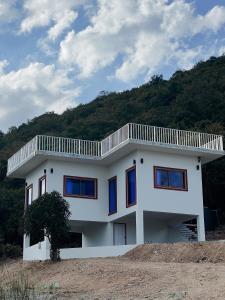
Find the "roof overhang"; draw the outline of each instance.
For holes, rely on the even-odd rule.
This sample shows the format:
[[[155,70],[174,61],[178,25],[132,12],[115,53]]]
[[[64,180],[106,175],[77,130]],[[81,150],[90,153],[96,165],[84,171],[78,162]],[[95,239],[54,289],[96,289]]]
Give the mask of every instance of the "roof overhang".
[[[196,157],[200,157],[203,165],[209,162],[217,159],[225,155],[225,151],[220,151],[181,146],[143,141],[127,140],[120,144],[105,155],[101,157],[85,156],[55,152],[51,151],[36,151],[30,156],[20,165],[10,173],[6,175],[10,177],[19,178],[25,178],[27,174],[33,170],[41,164],[48,160],[68,161],[72,162],[89,164],[94,165],[98,165],[107,166],[111,164],[132,152],[140,150],[156,152],[185,156]]]

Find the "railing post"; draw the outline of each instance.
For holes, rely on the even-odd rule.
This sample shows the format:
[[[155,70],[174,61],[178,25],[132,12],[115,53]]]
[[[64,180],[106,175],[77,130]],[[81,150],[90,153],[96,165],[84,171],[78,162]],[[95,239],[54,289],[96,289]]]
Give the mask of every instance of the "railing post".
[[[156,127],[154,125],[153,132],[153,141],[156,142]]]
[[[128,139],[132,139],[133,138],[132,135],[132,127],[131,129],[132,124],[130,123],[127,124],[128,128]]]
[[[199,133],[199,149],[201,146],[201,133]]]
[[[81,152],[81,143],[79,139],[78,146],[78,153],[80,156]]]
[[[39,150],[38,143],[38,136],[39,138],[38,134],[35,138],[35,151],[38,151]]]
[[[61,151],[61,138],[58,138],[59,148],[58,147],[59,150],[59,154]]]
[[[220,141],[219,146],[219,150],[221,150],[222,152],[223,148],[223,138],[224,137],[220,136],[219,141]]]
[[[98,142],[98,154],[97,155],[98,157],[101,156],[101,142]]]
[[[179,141],[178,130],[176,130],[176,144],[179,145]]]
[[[101,141],[100,144],[101,145],[100,149],[101,153],[100,151],[102,157],[103,155],[103,141]]]
[[[112,146],[112,136],[110,134],[109,139],[109,150],[111,150]]]

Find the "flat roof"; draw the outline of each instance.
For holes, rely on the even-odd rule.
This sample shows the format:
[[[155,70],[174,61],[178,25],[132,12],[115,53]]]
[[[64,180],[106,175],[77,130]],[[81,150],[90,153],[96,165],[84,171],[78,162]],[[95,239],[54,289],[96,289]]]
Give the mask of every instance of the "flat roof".
[[[124,126],[101,141],[90,141],[41,135],[36,136],[29,142],[25,145],[8,160],[8,164],[7,177],[24,178],[28,173],[46,160],[50,159],[79,162],[92,164],[105,165],[110,165],[110,164],[135,150],[141,150],[158,152],[163,153],[168,153],[187,156],[200,157],[203,164],[216,159],[224,155],[223,146],[223,139],[221,135],[217,135],[204,133],[187,131],[168,128],[157,127],[153,126],[130,123]]]

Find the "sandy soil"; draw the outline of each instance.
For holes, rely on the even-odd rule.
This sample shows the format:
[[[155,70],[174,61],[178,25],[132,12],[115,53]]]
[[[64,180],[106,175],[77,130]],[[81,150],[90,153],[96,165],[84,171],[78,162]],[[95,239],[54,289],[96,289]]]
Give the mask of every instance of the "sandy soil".
[[[149,257],[143,261],[143,253],[146,258],[147,245],[140,249],[135,251],[139,253],[139,259],[133,256],[135,252],[129,253],[124,257],[116,258],[94,259],[80,259],[63,261],[55,264],[47,262],[23,263],[21,260],[17,261],[11,261],[7,263],[7,271],[12,274],[24,270],[29,273],[29,278],[39,286],[48,286],[53,285],[57,287],[56,292],[60,299],[165,299],[191,299],[198,300],[225,299],[225,263],[209,263],[204,260],[198,263],[164,262],[153,262]],[[0,280],[6,280],[3,269],[0,275]],[[214,245],[212,242],[210,251],[213,251]],[[204,255],[208,255],[205,250]],[[163,251],[168,252],[164,249]]]
[[[191,243],[157,244],[147,244],[137,247],[123,256],[130,259],[130,260],[155,262],[178,262],[187,263],[191,262],[198,263],[202,262],[221,263],[219,262],[225,263],[225,241],[209,241],[211,242]]]

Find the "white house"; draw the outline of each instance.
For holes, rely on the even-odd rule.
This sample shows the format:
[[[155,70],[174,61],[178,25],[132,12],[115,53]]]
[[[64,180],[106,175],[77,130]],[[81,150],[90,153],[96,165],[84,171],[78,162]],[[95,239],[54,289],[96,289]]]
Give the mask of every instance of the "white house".
[[[133,124],[127,124],[101,141],[88,141],[40,135],[35,137],[23,147],[8,160],[8,177],[24,178],[26,182],[26,203],[29,204],[42,194],[46,192],[58,191],[63,195],[70,205],[71,216],[70,220],[72,241],[72,247],[61,249],[61,257],[66,258],[106,256],[114,256],[123,254],[139,244],[185,241],[192,240],[205,241],[201,166],[224,155],[222,136],[216,135],[143,125]],[[49,245],[46,239],[33,245],[28,237],[24,237],[24,260],[46,260],[49,256]]]

